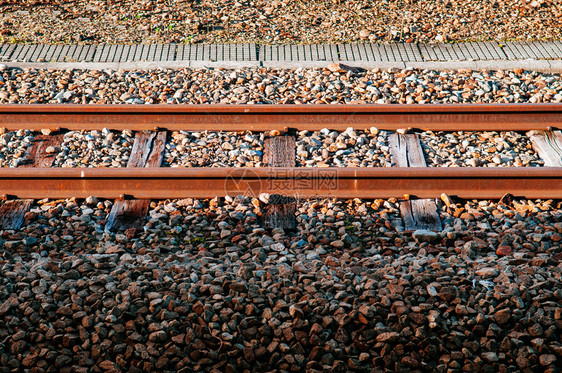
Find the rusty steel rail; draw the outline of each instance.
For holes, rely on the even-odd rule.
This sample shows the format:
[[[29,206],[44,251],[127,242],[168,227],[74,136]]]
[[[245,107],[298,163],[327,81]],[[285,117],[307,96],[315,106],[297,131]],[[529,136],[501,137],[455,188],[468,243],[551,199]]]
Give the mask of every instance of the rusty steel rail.
[[[195,198],[209,198],[228,195],[232,196],[241,195],[257,196],[261,193],[276,193],[298,197],[379,198],[401,197],[406,194],[421,198],[433,198],[445,193],[463,198],[497,199],[508,193],[529,198],[545,198],[562,199],[562,168],[198,168],[143,168],[17,169],[0,169],[0,193],[21,198],[83,198],[92,195],[102,198],[118,198],[124,194],[140,199]]]
[[[217,130],[240,131],[244,130],[261,131],[289,128],[304,130],[319,130],[323,128],[343,130],[350,126],[361,130],[373,126],[385,130],[394,130],[401,128],[450,131],[513,130],[517,131],[540,130],[558,126],[562,123],[562,104],[477,104],[417,105],[146,105],[20,105],[0,105],[0,127],[5,127],[9,130],[24,129],[34,130],[49,129],[90,130],[106,128],[117,130],[153,130],[158,128],[172,130]]]

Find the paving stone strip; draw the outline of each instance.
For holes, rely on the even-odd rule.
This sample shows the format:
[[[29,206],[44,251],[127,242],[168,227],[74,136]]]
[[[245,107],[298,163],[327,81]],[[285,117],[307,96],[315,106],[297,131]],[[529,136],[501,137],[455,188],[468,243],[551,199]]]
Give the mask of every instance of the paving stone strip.
[[[420,43],[361,43],[357,44],[271,45],[249,43],[241,44],[151,44],[120,45],[116,44],[82,45],[26,45],[0,44],[0,61],[23,66],[40,63],[46,66],[73,67],[92,64],[108,67],[118,66],[123,68],[146,67],[203,67],[246,66],[285,67],[289,66],[314,67],[334,62],[338,62],[366,67],[419,67],[428,68],[432,66],[448,68],[449,64],[458,65],[462,68],[483,68],[490,65],[505,69],[506,63],[518,62],[522,68],[533,70],[555,70],[562,69],[562,41],[550,42],[471,42],[451,44],[447,43],[424,44]]]

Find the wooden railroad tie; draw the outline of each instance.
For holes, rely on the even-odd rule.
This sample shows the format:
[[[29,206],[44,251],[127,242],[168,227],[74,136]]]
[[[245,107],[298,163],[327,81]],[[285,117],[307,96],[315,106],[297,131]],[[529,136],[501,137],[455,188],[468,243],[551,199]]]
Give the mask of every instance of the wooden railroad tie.
[[[264,227],[269,228],[280,228],[292,230],[297,228],[296,219],[296,200],[293,196],[271,195],[265,212],[262,218]],[[291,135],[286,135],[266,138],[264,142],[264,166],[269,167],[296,167],[296,148],[295,137]]]
[[[404,224],[405,230],[412,230],[423,229],[441,231],[442,226],[435,201],[431,199],[415,199],[400,202],[400,211]],[[389,137],[390,150],[393,164],[397,167],[427,167],[420,141],[417,134],[406,134],[392,133]]]
[[[3,203],[0,207],[0,230],[19,230],[23,224],[25,215],[30,209],[33,203],[33,199],[19,199],[17,200],[7,201]]]
[[[59,151],[64,138],[64,134],[52,134],[48,135],[40,135],[36,136],[34,141],[26,153],[24,163],[21,167],[31,168],[42,167],[47,168],[52,166]]]
[[[152,131],[136,132],[135,139],[127,165],[127,167],[160,167],[163,157],[167,135],[166,131],[153,132]],[[144,224],[144,220],[148,212],[150,200],[146,199],[127,199],[123,198],[115,201],[105,226],[105,231],[122,231],[133,228],[136,230],[141,230]]]
[[[58,133],[49,135],[40,135],[36,136],[32,144],[27,150],[24,156],[24,162],[18,167],[25,168],[48,168],[52,166],[59,148],[64,138],[63,134]],[[19,230],[23,224],[25,215],[31,208],[33,203],[33,199],[18,199],[4,202],[0,208],[0,230]]]
[[[530,131],[526,134],[529,137],[533,147],[543,161],[546,167],[562,167],[562,131],[558,130],[554,130],[550,131]]]

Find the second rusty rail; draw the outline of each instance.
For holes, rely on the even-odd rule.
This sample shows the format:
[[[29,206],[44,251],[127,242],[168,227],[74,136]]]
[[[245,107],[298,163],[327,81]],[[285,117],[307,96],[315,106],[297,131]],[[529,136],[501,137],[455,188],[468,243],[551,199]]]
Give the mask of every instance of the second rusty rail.
[[[562,199],[562,168],[546,168],[198,168],[89,168],[73,169],[69,168],[55,169],[0,169],[0,188],[3,194],[12,195],[22,198],[84,198],[91,195],[104,198],[119,198],[125,193],[136,199],[197,198],[211,198],[217,196],[227,196],[246,195],[257,196],[261,193],[274,193],[302,197],[377,198],[401,197],[406,194],[421,198],[433,198],[443,193],[468,198],[497,199],[508,193],[529,198],[545,198]]]
[[[54,105],[28,104],[22,105],[0,105],[0,125],[10,130],[24,129],[35,130],[59,128],[73,130],[99,130],[106,128],[117,130],[129,129],[134,131],[159,129],[199,131],[206,130],[240,131],[244,130],[263,131],[293,128],[300,130],[319,130],[325,128],[344,131],[347,127],[362,129],[373,126],[385,130],[395,130],[401,128],[418,128],[423,130],[448,131],[510,130],[515,131],[542,130],[562,124],[562,104],[476,104],[382,105],[70,105],[66,104]]]

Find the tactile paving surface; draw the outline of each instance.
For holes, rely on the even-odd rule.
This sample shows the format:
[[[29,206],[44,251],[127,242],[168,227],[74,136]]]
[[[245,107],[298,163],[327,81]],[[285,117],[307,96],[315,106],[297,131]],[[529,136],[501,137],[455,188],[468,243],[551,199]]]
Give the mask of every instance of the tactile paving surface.
[[[93,45],[42,45],[0,44],[0,61],[11,62],[108,62],[115,63],[138,62],[179,61],[195,61],[282,62],[315,62],[328,61],[351,62],[397,62],[464,61],[527,60],[553,60],[562,59],[562,41],[540,41],[538,42],[470,42],[451,44],[440,43],[434,44],[399,43],[386,44],[378,43],[352,44],[275,45],[239,44],[162,44],[112,45],[107,44]]]

